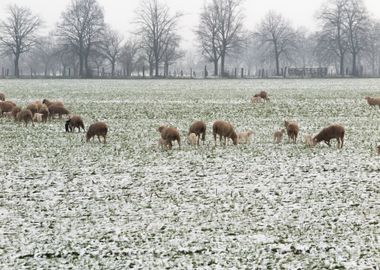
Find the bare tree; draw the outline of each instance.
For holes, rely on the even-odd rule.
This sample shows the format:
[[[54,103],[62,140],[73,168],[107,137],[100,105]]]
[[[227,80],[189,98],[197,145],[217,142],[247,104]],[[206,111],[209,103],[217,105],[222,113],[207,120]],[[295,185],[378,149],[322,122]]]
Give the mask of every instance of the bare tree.
[[[79,76],[90,76],[91,71],[88,65],[88,59],[93,47],[100,44],[102,35],[104,28],[104,17],[102,7],[101,9],[96,0],[73,0],[66,11],[62,13],[61,21],[58,25],[58,35],[64,39],[71,48],[75,51],[79,58]]]
[[[19,69],[19,63],[20,55],[27,52],[35,45],[36,41],[36,35],[38,30],[41,25],[41,22],[38,16],[32,14],[31,10],[27,8],[16,6],[18,5],[12,5],[8,7],[8,17],[0,22],[0,44],[3,49],[13,54],[14,58],[14,75],[18,78],[20,74]]]
[[[283,16],[272,11],[270,11],[265,17],[262,21],[257,30],[254,34],[259,41],[261,46],[270,46],[270,49],[275,59],[276,75],[279,76],[280,74],[280,57],[283,56],[290,57],[291,51],[297,48],[296,40],[297,36],[295,31],[287,20],[283,18]]]
[[[349,49],[352,56],[352,75],[357,76],[359,75],[357,67],[357,58],[359,54],[367,45],[368,40],[368,36],[370,28],[369,19],[366,8],[361,0],[347,0],[347,4],[343,7],[345,20],[344,20],[343,24],[346,30],[348,39]]]
[[[105,32],[104,35],[104,39],[101,45],[100,46],[102,52],[107,60],[110,62],[111,66],[111,76],[114,77],[115,73],[115,68],[116,62],[119,57],[121,51],[121,47],[122,39],[118,33],[108,27]]]
[[[124,73],[127,77],[130,77],[135,67],[135,66],[138,50],[140,49],[139,44],[137,41],[133,40],[128,40],[124,45],[121,50],[120,57],[120,61],[123,67]]]
[[[368,41],[366,50],[363,53],[364,57],[367,61],[368,62],[372,72],[372,75],[380,75],[380,21],[372,21],[368,35]],[[377,71],[376,73],[376,69],[377,67]]]
[[[144,0],[137,12],[137,18],[136,22],[138,26],[137,34],[142,38],[142,46],[146,50],[150,65],[150,70],[152,70],[152,65],[154,62],[155,76],[159,76],[159,66],[163,60],[168,44],[173,37],[173,35],[176,35],[178,19],[182,16],[178,12],[174,15],[170,15],[168,6],[158,3],[158,0]]]

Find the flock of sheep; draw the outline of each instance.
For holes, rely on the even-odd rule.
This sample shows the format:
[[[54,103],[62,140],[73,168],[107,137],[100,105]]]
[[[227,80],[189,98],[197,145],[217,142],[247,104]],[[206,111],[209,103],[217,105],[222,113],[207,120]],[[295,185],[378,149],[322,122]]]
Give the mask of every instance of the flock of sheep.
[[[41,102],[37,101],[29,104],[23,109],[11,101],[7,101],[4,94],[0,92],[0,111],[2,116],[5,115],[9,117],[13,117],[15,121],[24,122],[26,127],[30,121],[34,127],[34,122],[44,122],[57,116],[61,119],[64,114],[68,116],[65,125],[66,132],[72,132],[76,129],[85,131],[84,123],[81,117],[77,115],[70,115],[69,111],[65,108],[63,103],[58,101],[52,102],[46,99]],[[227,140],[231,139],[234,145],[250,143],[251,137],[254,133],[251,131],[236,133],[233,126],[226,121],[218,120],[213,123],[212,130],[215,146],[217,145],[217,135],[221,145],[224,140],[224,145],[227,145]],[[318,143],[324,141],[329,147],[331,139],[336,139],[338,148],[343,148],[345,131],[344,127],[338,124],[334,124],[324,128],[314,137],[308,134],[304,135],[304,141],[306,145],[313,147]],[[159,140],[159,145],[165,149],[171,149],[175,140],[181,148],[181,140],[179,132],[176,127],[159,126],[158,131],[162,137]],[[293,121],[284,121],[284,128],[275,132],[273,138],[275,143],[280,143],[285,133],[287,134],[289,142],[296,143],[299,132],[299,124]],[[206,133],[206,124],[202,121],[195,121],[190,127],[188,133],[188,142],[192,145],[199,145],[200,140],[205,141]],[[107,124],[103,122],[97,122],[89,126],[86,135],[86,142],[97,136],[100,143],[100,137],[103,137],[103,142],[106,143],[106,138],[108,130]],[[261,102],[266,102],[270,100],[266,91],[262,91],[252,96],[251,101],[254,105]],[[370,106],[380,106],[380,98],[364,97]],[[380,144],[376,149],[380,155]]]
[[[79,132],[81,128],[85,131],[83,120],[79,115],[70,115],[70,112],[65,108],[63,103],[59,101],[52,102],[44,98],[42,102],[38,100],[29,104],[23,109],[11,101],[5,99],[5,95],[0,92],[0,110],[1,116],[5,115],[11,118],[14,118],[15,121],[24,122],[26,127],[30,121],[34,127],[34,122],[44,122],[57,116],[61,119],[63,115],[69,116],[65,123],[66,132],[73,132],[77,127]],[[107,125],[103,122],[97,122],[91,125],[90,125],[86,133],[86,142],[97,135],[99,142],[101,142],[100,137],[103,137],[103,142],[106,143],[106,137],[108,130]]]
[[[236,133],[232,125],[225,121],[218,120],[213,123],[212,132],[216,147],[217,143],[217,136],[219,136],[220,144],[222,144],[222,140],[224,140],[224,145],[227,145],[227,139],[231,139],[234,145],[241,143],[249,143],[254,132],[250,131]],[[314,137],[309,134],[304,135],[304,141],[307,146],[312,147],[323,141],[329,146],[331,146],[330,141],[333,139],[337,139],[337,148],[343,148],[345,130],[343,126],[338,124],[333,124],[324,128],[316,135]],[[181,144],[180,135],[177,129],[173,127],[159,126],[158,131],[162,137],[159,140],[159,144],[162,148],[171,149],[174,141],[178,141],[179,149]],[[289,142],[296,143],[299,132],[299,126],[297,122],[291,121],[284,121],[284,128],[277,131],[273,134],[274,143],[280,143],[282,140],[285,133],[287,134]],[[205,142],[206,128],[206,124],[202,121],[195,121],[190,127],[188,133],[188,142],[192,145],[199,145],[200,138]],[[250,98],[253,105],[262,102],[266,102],[270,100],[266,91],[261,91]],[[365,98],[370,106],[380,106],[380,98],[365,97]],[[380,153],[380,144],[377,148],[378,155]]]

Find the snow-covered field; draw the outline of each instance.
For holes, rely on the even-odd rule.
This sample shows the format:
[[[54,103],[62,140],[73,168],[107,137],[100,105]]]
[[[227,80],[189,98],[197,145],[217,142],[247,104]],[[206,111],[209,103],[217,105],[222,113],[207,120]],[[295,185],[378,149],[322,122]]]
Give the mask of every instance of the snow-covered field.
[[[64,133],[64,120],[57,120],[27,128],[6,118],[0,118],[0,269],[124,269],[129,268],[152,269],[323,269],[380,269],[380,157],[376,155],[375,147],[380,141],[380,110],[367,106],[364,96],[380,96],[380,80],[336,80],[310,80],[150,81],[10,80],[0,81],[0,90],[11,100],[23,105],[36,99],[62,100],[71,112],[83,116],[86,126],[97,120],[104,120],[109,126],[108,144],[84,143],[84,133]],[[272,133],[282,126],[284,119],[298,120],[301,127],[301,139],[304,133],[315,133],[330,123],[340,123],[346,127],[346,140],[342,150],[337,150],[335,139],[331,148],[321,144],[310,150],[299,141],[296,145],[284,142],[278,145],[272,143]],[[183,139],[191,122],[200,118],[208,123],[206,144],[197,149],[184,143],[182,150],[163,151],[156,146],[159,136],[157,129],[160,124],[169,124],[179,128]],[[218,119],[230,121],[238,131],[251,130],[256,131],[251,145],[214,147],[210,131],[212,122]],[[251,107],[249,97],[260,90],[268,90],[272,102]]]

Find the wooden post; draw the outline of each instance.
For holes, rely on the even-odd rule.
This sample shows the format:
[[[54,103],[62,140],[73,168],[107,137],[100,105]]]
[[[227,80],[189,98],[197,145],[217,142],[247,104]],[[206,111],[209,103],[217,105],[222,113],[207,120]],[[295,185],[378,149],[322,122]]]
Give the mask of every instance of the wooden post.
[[[241,68],[241,78],[244,78],[244,68]]]

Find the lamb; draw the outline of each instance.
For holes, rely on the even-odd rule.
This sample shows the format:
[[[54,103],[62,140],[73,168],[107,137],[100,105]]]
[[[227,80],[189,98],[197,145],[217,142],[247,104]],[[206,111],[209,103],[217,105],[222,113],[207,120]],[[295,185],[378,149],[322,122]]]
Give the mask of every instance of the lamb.
[[[254,96],[252,97],[251,98],[251,103],[254,105],[258,103],[260,103],[264,100],[259,96],[254,97],[256,96]]]
[[[304,137],[304,141],[306,145],[306,146],[313,147],[315,145],[313,139],[312,135],[308,134],[305,134]]]
[[[4,93],[1,93],[0,91],[0,101],[5,101],[5,97]]]
[[[14,106],[13,104],[7,101],[0,101],[0,111],[2,116],[4,113],[11,112]]]
[[[283,138],[284,133],[285,135],[285,129],[280,129],[282,130],[279,130],[275,132],[274,133],[273,138],[274,136],[274,142],[277,143],[281,143],[281,142]]]
[[[331,147],[330,140],[336,138],[338,142],[338,149],[343,147],[343,146],[345,131],[344,127],[340,125],[331,125],[327,127],[322,129],[313,139],[313,143],[314,145],[322,141],[324,141],[329,147],[330,145]]]
[[[299,127],[297,123],[295,122],[284,121],[284,124],[287,132],[289,143],[291,139],[295,144],[297,139],[299,131]]]
[[[63,102],[59,101],[57,101],[53,102],[47,99],[43,99],[42,104],[45,104],[48,108],[52,105],[64,107],[64,106]]]
[[[18,122],[19,121],[23,121],[25,122],[25,126],[27,126],[29,121],[33,122],[32,123],[32,127],[33,125],[34,127],[33,116],[32,112],[28,109],[23,109],[25,110],[21,110],[17,115]]]
[[[193,122],[189,129],[188,135],[191,135],[189,134],[194,133],[197,137],[197,145],[199,145],[200,136],[202,135],[202,139],[203,143],[205,141],[206,131],[206,124],[202,121],[197,121]]]
[[[270,100],[266,91],[260,91],[260,92],[254,95],[254,97],[259,97],[264,100],[267,101],[269,101]]]
[[[100,137],[101,135],[104,139],[104,144],[106,144],[106,137],[108,130],[106,123],[102,122],[97,122],[95,123],[90,125],[88,130],[86,134],[86,142],[87,142],[96,135],[98,138],[99,142],[101,142]]]
[[[194,146],[195,145],[199,145],[199,136],[198,136],[194,133],[190,133],[188,136],[188,140],[189,144]]]
[[[366,99],[368,104],[371,106],[379,106],[380,109],[380,97],[375,98],[369,97],[368,96],[364,98]]]
[[[165,149],[169,149],[169,145],[168,141],[161,138],[160,138],[158,142],[158,144],[161,148],[167,150]]]
[[[224,139],[224,145],[227,145],[227,140],[225,139],[229,138],[232,140],[234,145],[237,145],[238,141],[237,135],[235,131],[234,130],[233,126],[229,123],[225,121],[217,120],[219,121],[214,122],[213,127],[213,133],[215,144],[216,147],[216,138],[218,134],[219,136],[220,144],[222,140],[223,137]]]
[[[33,121],[36,122],[42,122],[43,120],[43,116],[45,116],[41,113],[35,113],[33,117]]]
[[[162,139],[167,141],[168,147],[170,149],[172,149],[172,141],[177,141],[179,146],[179,150],[181,148],[180,137],[178,130],[176,128],[170,127],[161,126],[158,128],[158,132],[160,132],[161,136]]]
[[[251,142],[251,138],[254,133],[253,131],[249,131],[245,132],[242,132],[238,133],[238,143],[241,144],[250,144]]]
[[[85,131],[84,124],[82,118],[80,116],[74,115],[75,116],[70,116],[68,120],[67,120],[65,124],[66,132],[69,132],[69,129],[71,132],[76,130],[74,129],[77,128],[79,133],[81,128]]]
[[[65,108],[61,106],[52,104],[48,108],[48,110],[50,118],[50,120],[53,116],[58,114],[59,118],[62,118],[62,115],[69,115],[69,111]]]

